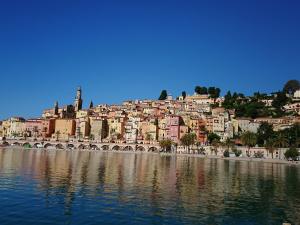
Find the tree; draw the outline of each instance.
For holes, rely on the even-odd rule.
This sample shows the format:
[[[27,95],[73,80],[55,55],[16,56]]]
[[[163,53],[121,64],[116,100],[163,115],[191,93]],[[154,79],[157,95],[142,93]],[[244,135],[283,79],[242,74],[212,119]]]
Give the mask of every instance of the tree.
[[[254,155],[255,158],[263,158],[264,157],[264,153],[261,151],[257,151],[259,152],[255,152]]]
[[[272,160],[273,158],[274,152],[276,149],[276,147],[274,139],[271,138],[267,140],[265,144],[265,147],[272,156]]]
[[[217,138],[216,138],[212,140],[211,144],[213,148],[212,149],[215,153],[215,155],[217,155],[219,146],[220,146],[220,140]]]
[[[225,107],[227,109],[231,109],[233,108],[233,104],[232,100],[233,102],[232,96],[230,91],[229,91],[225,94],[224,98],[224,102],[222,103],[223,107]]]
[[[225,150],[223,154],[224,157],[229,157],[230,155],[229,150]]]
[[[167,95],[168,95],[166,90],[162,90],[160,96],[159,95],[159,100],[166,100],[167,99]]]
[[[290,80],[289,81],[288,80],[284,86],[283,91],[283,92],[291,95],[295,93],[294,92],[300,89],[300,82],[297,80]]]
[[[251,97],[252,100],[257,102],[258,101],[266,98],[267,96],[267,94],[258,92],[254,92],[252,99]]]
[[[196,146],[197,152],[199,155],[199,148],[201,145],[202,144],[198,141],[197,140],[195,144]]]
[[[166,151],[171,151],[172,143],[173,143],[172,140],[168,139],[163,139],[165,140],[161,140],[159,143],[160,147],[164,150],[162,151],[168,152]]]
[[[280,147],[278,148],[283,148],[288,146],[289,142],[288,144],[288,140],[283,132],[279,132],[276,136],[274,142],[275,146]]]
[[[248,132],[244,132],[241,136],[241,140],[243,145],[248,147],[247,154],[249,157],[250,155],[250,151],[249,153],[250,147],[251,147],[255,146],[257,142],[257,137],[255,133],[247,131]]]
[[[199,151],[198,149],[198,154],[205,155],[205,151],[206,152],[204,147],[200,147]]]
[[[242,153],[242,151],[235,148],[234,147],[233,151],[236,157],[239,157]]]
[[[34,126],[33,130],[34,136],[34,140],[36,140],[38,136],[38,130],[37,126]]]
[[[223,144],[223,146],[225,146],[227,151],[229,152],[230,148],[232,148],[234,145],[233,141],[229,138],[227,138]]]
[[[26,131],[24,134],[24,140],[27,140],[28,135]]]
[[[183,90],[182,95],[183,99],[187,98],[186,97],[186,92],[184,91]]]
[[[60,132],[61,131],[57,131],[56,134],[56,141],[58,141],[59,140]]]
[[[208,94],[209,94],[211,98],[215,99],[219,97],[220,96],[220,92],[221,92],[220,88],[213,87],[209,87],[208,90]]]
[[[289,128],[285,129],[279,132],[281,133],[285,136],[288,142],[287,146],[296,147],[300,147],[300,124],[299,122],[294,124]]]
[[[262,122],[259,127],[257,131],[257,142],[259,146],[264,146],[266,143],[266,141],[274,136],[273,126],[267,122]]]
[[[188,147],[188,153],[190,153],[190,146],[195,144],[196,136],[196,134],[194,133],[187,133],[189,134],[185,134],[180,140],[183,145]]]
[[[210,144],[213,144],[211,143],[215,140],[219,141],[221,138],[220,136],[215,133],[209,133],[207,138]]]
[[[148,142],[150,142],[152,138],[151,134],[147,132],[146,135],[145,140]]]
[[[286,105],[288,103],[289,99],[284,92],[277,92],[275,97],[272,103],[272,105],[275,109],[276,116],[282,116],[284,113],[282,109],[284,105]]]
[[[94,140],[95,138],[94,134],[90,134],[89,137],[90,140]]]
[[[299,152],[296,148],[292,147],[293,148],[289,148],[284,154],[286,159],[292,159],[293,161],[297,160],[297,159],[299,156]]]
[[[204,87],[196,86],[195,88],[195,92],[200,95],[208,94],[208,91],[206,87]]]

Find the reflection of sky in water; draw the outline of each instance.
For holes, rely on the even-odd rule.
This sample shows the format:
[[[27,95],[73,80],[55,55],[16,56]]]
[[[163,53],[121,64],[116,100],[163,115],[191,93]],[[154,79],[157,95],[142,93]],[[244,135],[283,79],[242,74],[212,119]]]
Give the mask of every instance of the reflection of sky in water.
[[[208,224],[280,224],[286,220],[295,223],[300,220],[300,168],[294,166],[256,162],[242,162],[182,157],[161,156],[154,154],[114,153],[100,152],[23,150],[0,150],[0,203],[1,211],[0,224],[10,224],[22,221],[22,224],[42,223],[79,224],[120,223],[132,223],[139,224],[156,223],[189,224],[193,223]]]

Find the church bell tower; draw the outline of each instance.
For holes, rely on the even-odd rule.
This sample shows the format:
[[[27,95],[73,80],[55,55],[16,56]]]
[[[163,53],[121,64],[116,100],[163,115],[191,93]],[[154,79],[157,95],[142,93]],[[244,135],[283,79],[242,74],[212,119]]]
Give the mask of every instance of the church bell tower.
[[[76,95],[74,103],[74,108],[76,112],[82,109],[82,100],[81,96],[82,92],[80,85],[77,89]]]
[[[58,101],[56,101],[54,105],[54,115],[58,115],[59,109],[58,105]]]

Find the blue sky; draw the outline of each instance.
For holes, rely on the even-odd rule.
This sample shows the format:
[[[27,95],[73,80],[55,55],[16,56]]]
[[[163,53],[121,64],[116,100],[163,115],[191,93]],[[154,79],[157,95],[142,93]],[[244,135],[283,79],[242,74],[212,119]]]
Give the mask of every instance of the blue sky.
[[[15,116],[33,117],[40,115],[43,109],[52,107],[56,99],[61,104],[72,104],[77,85],[81,85],[83,89],[84,107],[92,100],[96,103],[118,103],[127,99],[157,98],[162,89],[167,89],[172,95],[177,96],[184,90],[191,94],[196,85],[205,86],[219,86],[223,94],[228,90],[237,91],[250,94],[256,91],[269,92],[279,90],[288,79],[300,79],[300,1],[253,0],[249,1],[200,1],[178,0],[142,1],[82,1],[76,0],[70,1],[56,0],[46,1],[0,0],[0,61],[1,93],[0,119]]]

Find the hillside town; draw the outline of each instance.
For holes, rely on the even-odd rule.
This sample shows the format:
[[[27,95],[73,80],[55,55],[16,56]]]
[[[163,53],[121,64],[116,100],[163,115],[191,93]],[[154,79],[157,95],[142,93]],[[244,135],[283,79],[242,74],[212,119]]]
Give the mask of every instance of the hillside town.
[[[4,139],[34,140],[71,142],[76,141],[82,142],[89,141],[97,143],[158,144],[163,148],[183,145],[187,146],[192,145],[204,146],[213,145],[215,140],[223,144],[230,140],[235,145],[244,144],[242,135],[246,133],[258,134],[260,128],[267,125],[271,127],[272,132],[279,132],[300,124],[300,90],[287,91],[284,95],[287,99],[286,104],[280,106],[281,116],[261,116],[255,111],[254,116],[248,117],[237,115],[238,109],[228,106],[233,97],[250,105],[251,112],[253,103],[262,105],[269,110],[274,111],[276,98],[280,93],[269,95],[257,93],[250,97],[235,93],[232,96],[230,92],[223,97],[219,96],[220,90],[216,88],[208,88],[196,86],[194,94],[188,95],[184,92],[179,96],[174,98],[163,90],[159,100],[128,100],[119,105],[100,104],[95,106],[90,102],[89,107],[85,109],[83,105],[82,89],[78,86],[73,104],[61,106],[56,101],[52,108],[44,110],[40,118],[33,118],[25,119],[21,117],[12,117],[0,122],[0,136]],[[188,140],[188,136],[192,136],[192,140]],[[260,146],[268,144],[264,141]],[[256,142],[253,146],[260,143]]]

